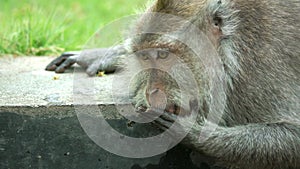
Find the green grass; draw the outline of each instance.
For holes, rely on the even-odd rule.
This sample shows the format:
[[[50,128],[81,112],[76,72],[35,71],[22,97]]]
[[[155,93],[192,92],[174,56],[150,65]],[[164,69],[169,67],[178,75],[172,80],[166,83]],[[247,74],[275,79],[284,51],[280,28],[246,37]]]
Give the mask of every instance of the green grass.
[[[64,51],[73,50],[79,50],[93,34],[98,29],[108,23],[123,16],[134,14],[135,9],[142,7],[146,0],[76,0],[78,1],[70,0],[0,0],[0,55],[56,55]]]

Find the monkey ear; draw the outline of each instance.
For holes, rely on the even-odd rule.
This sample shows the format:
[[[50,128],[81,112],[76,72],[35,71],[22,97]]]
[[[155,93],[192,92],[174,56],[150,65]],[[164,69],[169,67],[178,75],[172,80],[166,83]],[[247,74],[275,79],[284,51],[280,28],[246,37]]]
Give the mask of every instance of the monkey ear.
[[[157,0],[156,5],[156,9],[159,10],[163,9],[164,8],[167,6],[169,5],[167,4],[171,3],[169,1],[171,0]]]

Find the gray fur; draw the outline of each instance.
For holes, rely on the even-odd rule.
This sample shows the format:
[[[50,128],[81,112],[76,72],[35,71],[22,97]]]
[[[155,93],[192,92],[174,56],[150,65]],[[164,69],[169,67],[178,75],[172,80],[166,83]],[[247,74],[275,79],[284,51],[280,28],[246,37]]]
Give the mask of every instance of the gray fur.
[[[176,46],[183,51],[181,58],[197,76],[197,82],[199,86],[199,121],[195,124],[190,124],[188,118],[178,117],[183,127],[194,125],[191,131],[183,143],[199,151],[215,158],[220,165],[230,168],[249,169],[300,169],[300,60],[300,0],[294,0],[163,0],[158,0],[146,11],[167,13],[182,17],[195,24],[198,28],[209,36],[212,27],[209,21],[216,18],[221,20],[219,27],[221,34],[217,41],[216,46],[225,74],[216,74],[217,77],[224,77],[224,81],[219,84],[212,84],[213,80],[209,79],[211,74],[203,74],[205,65],[194,62],[195,54],[181,46]],[[144,72],[135,84],[134,89],[134,99],[137,107],[143,106],[149,107],[145,94],[151,82],[151,72]],[[174,81],[165,74],[160,72],[155,74],[160,78],[162,84],[166,84],[163,90],[168,93],[168,101],[176,104],[181,101],[179,98],[180,92]],[[227,95],[219,100],[226,105],[222,118],[217,125],[208,118],[208,114],[218,111],[212,103],[212,96],[220,96],[223,94]],[[145,44],[141,41],[131,44],[132,49],[141,49],[154,44],[159,45],[162,38],[158,38]],[[212,129],[204,140],[199,140],[199,134],[205,124],[207,130]],[[167,129],[171,122],[162,119],[156,120],[162,129]],[[212,93],[209,85],[219,85],[223,89],[219,94]],[[102,65],[116,65],[115,61],[106,60],[100,59]],[[146,27],[151,27],[151,20],[141,24],[147,23]],[[192,99],[192,94],[187,93],[187,98]]]

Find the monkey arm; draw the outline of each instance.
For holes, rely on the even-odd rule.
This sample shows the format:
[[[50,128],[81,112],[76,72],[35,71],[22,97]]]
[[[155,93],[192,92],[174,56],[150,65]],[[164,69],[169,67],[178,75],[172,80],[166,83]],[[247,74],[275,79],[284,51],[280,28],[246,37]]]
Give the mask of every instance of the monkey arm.
[[[66,69],[67,69],[76,63],[85,69],[88,75],[92,76],[94,75],[100,70],[108,72],[113,72],[117,67],[117,65],[119,61],[120,56],[121,56],[127,53],[127,50],[121,45],[117,45],[119,46],[115,46],[108,48],[90,49],[81,51],[69,52],[64,53],[60,56],[55,59],[46,66],[46,70],[50,71],[54,71],[57,73],[64,73]]]
[[[248,168],[267,169],[280,168],[294,168],[295,166],[299,166],[300,160],[299,154],[300,148],[300,128],[299,124],[295,124],[283,122],[277,123],[253,124],[227,128],[220,127],[209,135],[207,140],[195,144],[196,148],[206,153],[211,156],[218,158],[223,163],[230,166],[243,166],[243,164],[247,164]],[[294,163],[294,167],[290,165]]]
[[[182,142],[184,144],[217,159],[222,166],[231,167],[245,166],[244,163],[248,167],[242,169],[270,169],[279,168],[277,169],[294,168],[296,166],[300,166],[300,158],[299,154],[300,148],[300,124],[296,123],[284,122],[273,123],[253,124],[231,127],[227,127],[217,126],[207,121],[206,121],[204,130],[203,124],[190,124],[185,118],[179,117],[175,118],[174,116],[165,113],[162,117],[157,119],[155,123],[160,129],[167,130],[172,125],[175,120],[180,121],[180,124],[187,125],[193,125],[189,133]],[[177,136],[174,133],[170,136]],[[188,126],[181,126],[180,127],[185,128]],[[203,139],[200,139],[200,135]]]

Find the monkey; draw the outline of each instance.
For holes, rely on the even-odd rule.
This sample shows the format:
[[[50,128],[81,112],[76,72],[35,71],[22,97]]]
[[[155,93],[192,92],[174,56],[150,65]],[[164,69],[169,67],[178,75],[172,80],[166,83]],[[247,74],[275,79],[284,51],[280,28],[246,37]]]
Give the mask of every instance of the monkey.
[[[144,112],[163,111],[162,115],[153,123],[163,130],[167,130],[177,120],[181,121],[179,127],[183,128],[192,127],[182,142],[193,149],[216,159],[218,165],[229,168],[248,169],[295,169],[300,168],[300,51],[300,0],[288,0],[284,1],[276,0],[155,0],[152,6],[148,8],[146,12],[154,12],[177,16],[185,19],[206,35],[208,41],[216,50],[218,58],[212,62],[219,61],[221,70],[214,72],[216,77],[222,77],[219,83],[213,83],[211,72],[206,70],[213,70],[212,65],[205,63],[197,62],[197,53],[176,40],[166,39],[160,35],[141,35],[130,42],[128,46],[121,45],[112,47],[108,49],[98,49],[86,51],[82,56],[75,53],[65,53],[47,66],[46,70],[54,71],[61,73],[75,63],[83,66],[92,77],[99,70],[113,71],[119,66],[120,56],[135,52],[135,58],[141,66],[150,68],[139,74],[134,85],[134,103],[139,110]],[[170,75],[164,72],[164,67],[169,67],[177,57],[193,72],[199,91],[181,93],[186,97],[179,97],[177,93],[180,87]],[[188,24],[170,17],[163,18],[166,25],[161,22],[157,23],[155,19],[147,18],[144,14],[137,22],[135,31],[139,32],[156,27],[165,27],[166,32],[173,32],[174,37],[179,36],[180,32],[186,32],[187,36],[183,38],[195,40],[194,34],[189,37]],[[199,115],[194,124],[187,118],[192,110]],[[209,113],[222,114],[219,121],[215,122],[209,118]],[[199,134],[205,126],[209,131],[203,140],[199,140]],[[225,109],[216,108],[213,100],[218,100]],[[208,90],[211,85],[216,85],[223,90]],[[184,76],[177,72],[178,79]],[[160,68],[155,70],[153,64]],[[196,45],[199,49],[204,46]],[[105,54],[109,50],[109,54]]]

